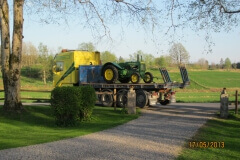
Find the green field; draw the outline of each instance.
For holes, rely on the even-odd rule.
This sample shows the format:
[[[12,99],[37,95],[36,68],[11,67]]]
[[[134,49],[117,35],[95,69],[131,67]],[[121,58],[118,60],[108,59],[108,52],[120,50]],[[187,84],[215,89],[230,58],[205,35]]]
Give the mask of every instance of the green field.
[[[232,89],[240,88],[240,71],[236,70],[229,71],[225,70],[214,70],[194,71],[190,71],[192,70],[188,71],[190,82],[191,80],[191,86],[187,88],[190,89],[207,89],[220,88],[220,89],[224,87]],[[181,81],[181,77],[180,72],[176,71],[177,70],[171,71],[170,69],[169,74],[170,76],[172,81],[176,81],[180,82]],[[153,70],[149,71],[152,72],[154,76],[159,78],[160,79],[155,81],[157,82],[162,82],[160,72],[157,70]]]

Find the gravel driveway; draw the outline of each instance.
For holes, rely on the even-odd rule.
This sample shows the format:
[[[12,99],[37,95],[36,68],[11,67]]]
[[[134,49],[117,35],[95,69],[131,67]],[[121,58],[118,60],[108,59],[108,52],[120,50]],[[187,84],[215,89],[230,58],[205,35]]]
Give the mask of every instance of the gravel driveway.
[[[143,113],[141,117],[123,125],[110,129],[80,137],[43,144],[17,148],[12,149],[0,150],[0,159],[8,160],[13,160],[20,159],[24,160],[29,159],[43,159],[41,160],[54,159],[60,160],[63,159],[71,160],[78,159],[88,160],[97,159],[131,160],[152,159],[174,159],[179,153],[186,140],[193,136],[200,126],[202,126],[209,118],[213,117],[214,113],[220,109],[220,103],[199,103],[191,104],[177,103],[166,106],[160,106],[152,107],[147,110],[142,110]]]

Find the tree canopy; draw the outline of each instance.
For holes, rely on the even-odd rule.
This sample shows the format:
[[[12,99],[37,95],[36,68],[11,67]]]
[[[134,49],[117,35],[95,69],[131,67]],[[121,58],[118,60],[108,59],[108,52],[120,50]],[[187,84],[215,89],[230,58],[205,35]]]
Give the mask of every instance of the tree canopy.
[[[190,57],[188,52],[185,48],[181,43],[174,43],[169,52],[173,62],[176,64],[180,65],[183,64],[187,64],[189,60]]]

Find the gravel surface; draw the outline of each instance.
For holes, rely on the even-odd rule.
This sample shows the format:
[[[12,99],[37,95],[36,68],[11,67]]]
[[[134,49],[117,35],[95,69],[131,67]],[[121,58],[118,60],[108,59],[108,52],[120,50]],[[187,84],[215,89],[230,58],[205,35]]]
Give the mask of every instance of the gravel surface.
[[[13,160],[20,159],[24,160],[31,159],[39,159],[43,160],[54,159],[60,160],[64,159],[68,160],[81,159],[87,160],[100,159],[128,160],[155,159],[174,159],[180,152],[182,147],[186,141],[188,139],[192,137],[198,129],[201,126],[219,110],[221,104],[215,103],[194,103],[196,104],[188,103],[190,104],[177,103],[166,106],[158,106],[152,107],[146,110],[142,110],[143,113],[141,117],[123,125],[110,129],[80,137],[64,140],[48,143],[4,150],[0,150],[0,159],[7,160]]]

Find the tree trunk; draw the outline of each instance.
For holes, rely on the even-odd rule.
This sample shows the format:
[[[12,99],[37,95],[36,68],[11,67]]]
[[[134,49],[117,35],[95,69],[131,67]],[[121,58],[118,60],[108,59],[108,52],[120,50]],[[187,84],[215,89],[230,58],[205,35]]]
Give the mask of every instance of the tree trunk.
[[[6,0],[0,0],[0,15],[1,21],[0,19],[1,27],[1,41],[2,47],[1,45],[2,62],[1,60],[2,67],[2,71],[4,88],[5,98],[4,105],[3,109],[7,111],[18,111],[18,112],[23,110],[23,107],[21,102],[20,91],[20,78],[21,64],[22,42],[23,19],[23,6],[24,0],[15,0],[14,3],[14,13],[13,11],[14,17],[13,35],[12,44],[12,51],[10,48],[10,39],[9,14],[9,10],[8,1]]]
[[[46,72],[47,71],[43,70],[43,81],[46,86]]]

